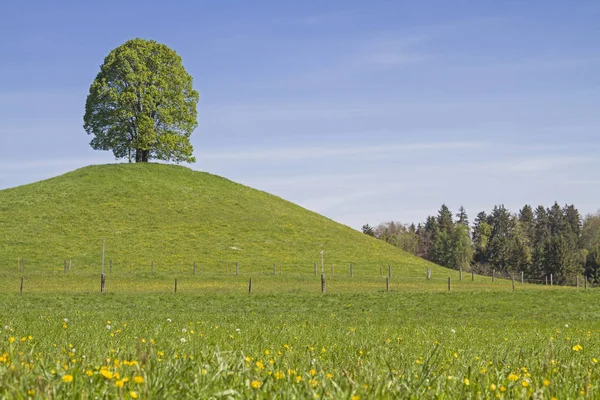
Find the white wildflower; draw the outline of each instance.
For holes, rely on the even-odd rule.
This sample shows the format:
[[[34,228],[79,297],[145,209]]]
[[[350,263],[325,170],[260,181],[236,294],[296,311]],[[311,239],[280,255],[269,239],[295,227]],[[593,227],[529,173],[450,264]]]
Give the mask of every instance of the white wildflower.
[[[106,327],[107,330],[110,330],[111,329],[111,325],[109,324],[107,324]]]
[[[184,338],[182,338],[180,339],[181,343],[185,343],[186,341],[186,339]]]

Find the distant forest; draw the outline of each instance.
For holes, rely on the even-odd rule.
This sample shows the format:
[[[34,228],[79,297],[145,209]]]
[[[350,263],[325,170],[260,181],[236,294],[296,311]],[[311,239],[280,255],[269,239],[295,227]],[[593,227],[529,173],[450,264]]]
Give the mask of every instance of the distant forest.
[[[582,217],[577,209],[572,205],[561,206],[556,203],[551,207],[538,206],[535,210],[527,204],[515,215],[502,205],[494,207],[490,213],[480,212],[471,225],[463,206],[455,216],[446,205],[442,205],[437,216],[429,216],[424,223],[406,225],[395,221],[381,223],[375,227],[364,225],[362,231],[411,253],[446,267],[468,271],[473,270],[478,273],[489,273],[493,270],[506,275],[523,272],[532,279],[543,279],[551,274],[557,283],[572,280],[574,275],[586,275],[591,282],[600,283],[600,212]]]

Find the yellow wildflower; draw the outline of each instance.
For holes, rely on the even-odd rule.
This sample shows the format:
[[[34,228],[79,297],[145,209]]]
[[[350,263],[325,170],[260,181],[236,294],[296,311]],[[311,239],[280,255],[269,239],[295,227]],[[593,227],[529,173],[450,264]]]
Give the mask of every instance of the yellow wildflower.
[[[315,369],[311,369],[309,372],[311,376],[314,376],[316,374],[316,370]]]
[[[35,394],[35,390],[33,389],[29,389],[27,392],[28,395],[30,396],[34,396]]]
[[[297,375],[295,379],[298,384],[300,381],[302,381],[302,377],[303,376]]]
[[[87,370],[86,373],[87,376],[89,377],[93,376],[94,372],[91,370]]]
[[[144,383],[144,377],[140,376],[134,376],[133,378],[133,382],[137,383],[138,384]]]
[[[70,383],[73,382],[73,376],[69,374],[67,374],[62,377],[62,381],[66,383]]]
[[[465,385],[470,385],[470,383],[469,379],[465,377],[463,381]]]
[[[513,373],[511,373],[508,377],[509,380],[512,381],[517,381],[519,379],[518,375],[517,375]]]
[[[8,343],[12,343],[16,340],[15,339],[14,337],[9,337],[8,341],[10,342]]]
[[[491,383],[489,388],[491,391],[495,391],[497,388],[497,386],[493,383]]]
[[[253,389],[259,389],[262,385],[261,381],[255,380],[250,383],[252,384],[250,384]]]
[[[500,391],[503,392],[507,391],[506,390],[505,386],[501,385],[500,387]]]
[[[138,393],[135,391],[130,391],[129,394],[131,398],[136,399],[138,398]]]
[[[124,381],[122,380],[119,380],[115,381],[115,384],[117,388],[122,388],[124,385]]]
[[[573,345],[572,349],[577,352],[581,351],[584,348],[580,345],[578,344],[574,346]]]
[[[106,369],[101,369],[101,371],[100,372],[103,377],[107,379],[112,379],[114,374]]]
[[[543,381],[543,385],[546,386],[550,386],[550,382],[551,383],[549,379],[544,379]]]
[[[529,382],[525,380],[524,379],[521,383],[521,384],[523,387],[527,387],[529,386]]]

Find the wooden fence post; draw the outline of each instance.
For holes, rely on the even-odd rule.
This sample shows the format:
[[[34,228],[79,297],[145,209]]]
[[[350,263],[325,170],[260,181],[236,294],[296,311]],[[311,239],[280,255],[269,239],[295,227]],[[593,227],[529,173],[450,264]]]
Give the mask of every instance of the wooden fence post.
[[[584,276],[584,289],[587,290],[588,279],[587,276]]]
[[[250,276],[249,282],[249,286],[248,293],[251,293],[252,291],[252,279]]]
[[[521,271],[521,284],[525,283],[524,282],[524,273],[525,272]]]
[[[452,290],[451,289],[451,279],[452,278],[448,277],[448,291]]]
[[[70,259],[69,262],[69,271],[71,271],[72,267],[72,259]]]
[[[576,287],[579,288],[579,277],[580,276],[576,275]]]
[[[22,275],[20,283],[20,293],[24,292],[23,291],[24,282],[24,278]]]
[[[324,293],[326,292],[325,275],[323,274],[321,274],[321,289],[322,293]]]
[[[236,262],[236,276],[239,275],[239,264],[240,263]]]
[[[174,293],[177,293],[177,278],[175,278],[174,283]]]
[[[317,276],[317,264],[318,263],[314,262],[314,275]]]
[[[67,267],[66,260],[65,258],[63,265],[63,269],[64,273],[67,273]]]
[[[515,274],[511,275],[512,284],[512,288],[513,292],[515,290],[514,275]]]
[[[431,269],[429,268],[427,268],[427,276],[426,274],[427,280],[429,280],[431,279]]]
[[[104,293],[105,291],[105,274],[103,273],[101,273],[101,293]]]
[[[548,285],[548,277],[546,274],[545,279],[545,285]]]
[[[335,266],[336,265],[332,264],[332,276],[334,276],[335,270]]]
[[[102,274],[104,274],[104,263],[105,247],[105,239],[103,239],[102,248]]]
[[[492,274],[492,282],[496,281],[495,280],[495,269],[493,269]]]
[[[553,286],[553,274],[550,274],[550,286]]]
[[[386,292],[389,292],[389,277],[386,277]]]
[[[474,271],[475,270],[471,269],[472,281],[474,281]]]

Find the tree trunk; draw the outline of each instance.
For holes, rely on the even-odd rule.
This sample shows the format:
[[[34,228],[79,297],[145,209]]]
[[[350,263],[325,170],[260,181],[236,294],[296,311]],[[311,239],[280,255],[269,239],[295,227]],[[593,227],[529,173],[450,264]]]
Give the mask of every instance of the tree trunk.
[[[149,160],[149,150],[147,150],[135,149],[135,162],[148,162]]]

